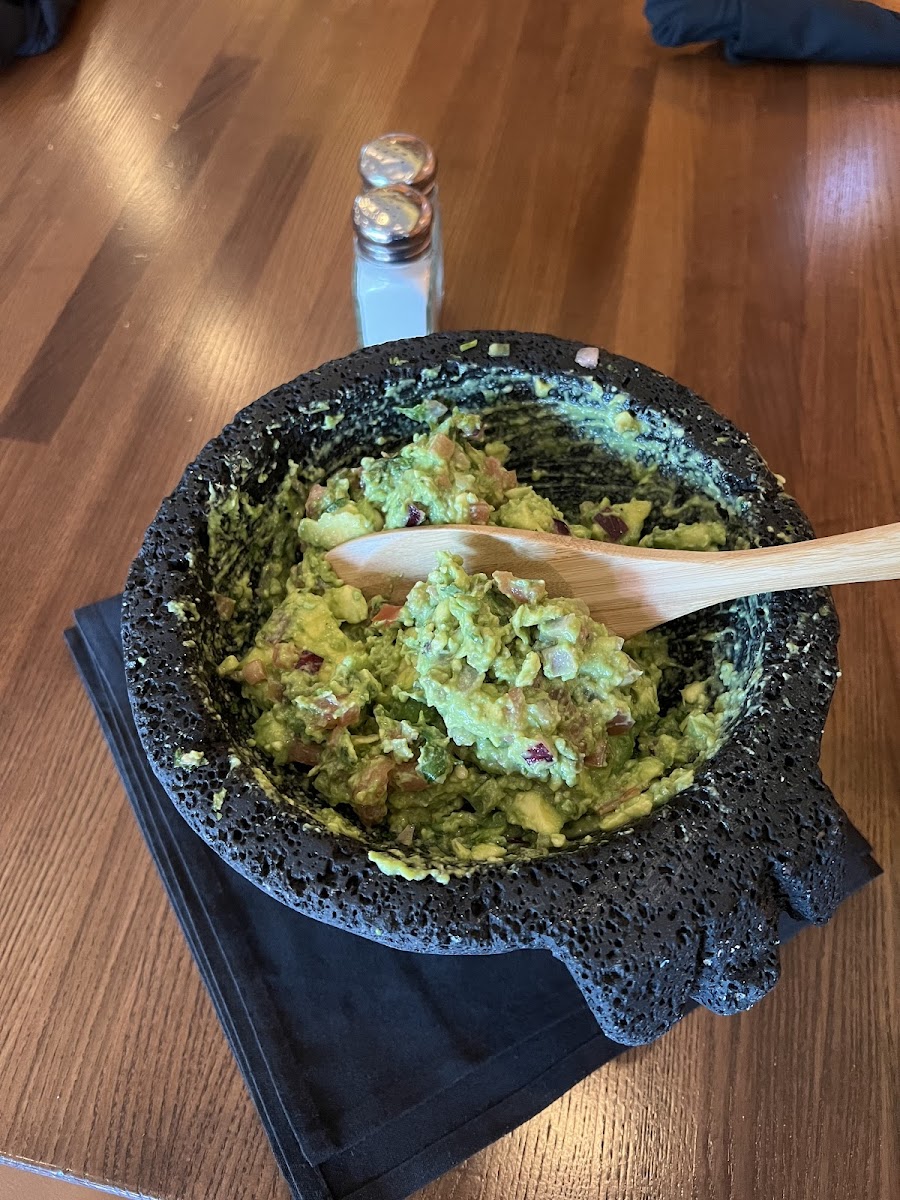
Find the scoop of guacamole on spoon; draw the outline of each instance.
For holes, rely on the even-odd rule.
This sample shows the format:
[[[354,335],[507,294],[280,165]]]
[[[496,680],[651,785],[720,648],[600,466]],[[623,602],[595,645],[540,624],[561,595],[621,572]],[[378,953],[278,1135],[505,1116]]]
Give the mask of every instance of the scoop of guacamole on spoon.
[[[413,588],[402,608],[365,597],[338,579],[324,553],[342,541],[381,529],[432,523],[488,523],[633,544],[718,548],[726,537],[712,501],[694,497],[689,513],[703,519],[644,530],[652,505],[641,497],[614,504],[602,495],[566,515],[506,466],[508,448],[501,443],[477,444],[483,422],[477,414],[437,411],[433,402],[408,412],[431,426],[402,449],[337,472],[309,489],[298,528],[301,554],[286,572],[282,596],[245,651],[227,655],[218,670],[242,689],[258,711],[253,734],[256,746],[283,768],[307,772],[326,807],[382,834],[388,849],[371,855],[383,870],[414,877],[434,872],[435,861],[456,870],[485,862],[527,858],[629,825],[692,783],[694,765],[715,750],[720,734],[724,694],[717,680],[697,680],[682,690],[680,701],[661,717],[657,688],[669,659],[664,631],[643,635],[626,643],[591,617],[581,601],[549,597],[541,580],[466,574],[459,559],[444,554],[430,577]],[[245,597],[219,597],[219,611],[227,621]]]

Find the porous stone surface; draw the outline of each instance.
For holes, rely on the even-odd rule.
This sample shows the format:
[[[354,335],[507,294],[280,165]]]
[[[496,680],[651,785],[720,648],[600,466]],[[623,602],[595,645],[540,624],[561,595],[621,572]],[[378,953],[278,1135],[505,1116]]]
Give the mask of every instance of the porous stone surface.
[[[309,916],[402,949],[439,953],[485,953],[524,947],[548,948],[567,965],[606,1035],[627,1045],[648,1042],[666,1031],[694,1000],[721,1014],[747,1009],[778,980],[777,920],[782,911],[819,923],[830,918],[842,893],[847,822],[819,774],[818,749],[836,677],[837,618],[827,591],[799,591],[738,601],[673,625],[673,644],[691,654],[710,653],[701,633],[718,629],[746,695],[722,747],[698,769],[694,785],[631,829],[526,863],[486,864],[446,883],[385,876],[367,857],[385,841],[377,831],[335,836],[316,819],[320,803],[300,766],[277,770],[248,744],[253,714],[214,668],[228,649],[212,597],[208,528],[209,506],[237,487],[254,505],[271,499],[290,462],[332,470],[408,440],[415,428],[396,408],[428,395],[452,395],[461,405],[490,410],[490,434],[512,444],[511,463],[526,481],[535,465],[545,472],[537,486],[566,510],[599,493],[627,499],[632,477],[604,444],[604,407],[626,404],[642,425],[634,445],[639,457],[682,481],[686,493],[705,489],[729,509],[728,534],[761,545],[812,536],[807,522],[746,437],[686,388],[647,367],[601,350],[596,368],[581,368],[574,358],[583,344],[541,335],[475,331],[445,334],[358,351],[280,386],[247,408],[199,454],[155,518],[129,576],[122,616],[126,666],[135,721],[152,767],[185,819],[228,863],[272,896]],[[238,563],[255,526],[249,517],[234,537]],[[553,385],[547,395],[536,396],[534,377]]]

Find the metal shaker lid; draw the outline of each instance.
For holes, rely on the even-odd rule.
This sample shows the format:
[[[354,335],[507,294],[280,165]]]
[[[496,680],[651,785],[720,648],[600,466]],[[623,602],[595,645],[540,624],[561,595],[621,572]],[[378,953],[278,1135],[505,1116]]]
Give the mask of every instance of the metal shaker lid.
[[[435,154],[431,147],[421,139],[413,135],[402,133],[389,133],[372,140],[362,147],[359,158],[359,173],[364,183],[369,187],[381,187],[399,183],[414,187],[427,195],[434,187],[437,165]]]
[[[406,261],[417,258],[429,248],[432,235],[432,207],[427,198],[417,190],[402,183],[366,190],[355,198],[353,208],[353,224],[360,250],[367,258],[387,262]]]

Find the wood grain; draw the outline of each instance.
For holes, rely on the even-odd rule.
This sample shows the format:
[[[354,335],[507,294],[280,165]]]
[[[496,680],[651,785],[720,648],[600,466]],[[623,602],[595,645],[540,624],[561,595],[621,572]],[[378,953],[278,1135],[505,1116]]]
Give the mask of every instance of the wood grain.
[[[280,381],[352,348],[348,216],[358,144],[386,128],[411,128],[438,146],[447,256],[446,324],[549,330],[632,355],[682,379],[748,431],[824,535],[897,520],[900,504],[900,109],[896,71],[724,64],[714,50],[662,53],[651,45],[637,4],[571,0],[300,0],[290,5],[82,0],[63,47],[0,76],[0,606],[5,668],[0,673],[0,1153],[164,1200],[285,1199],[286,1189],[173,919],[60,638],[72,608],[118,590],[144,528],[189,459],[235,410]],[[744,1200],[751,1198],[885,1200],[898,1194],[896,837],[889,823],[900,783],[898,588],[883,583],[839,589],[843,672],[823,746],[823,771],[852,819],[872,841],[887,874],[845,905],[834,921],[785,948],[782,983],[755,1011],[729,1020],[698,1012],[655,1046],[626,1053],[534,1119],[421,1193],[426,1200]]]

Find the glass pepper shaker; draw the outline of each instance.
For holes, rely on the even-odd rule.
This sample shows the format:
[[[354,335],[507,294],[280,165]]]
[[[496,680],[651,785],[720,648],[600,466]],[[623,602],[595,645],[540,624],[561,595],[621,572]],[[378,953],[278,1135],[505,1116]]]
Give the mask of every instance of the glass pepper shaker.
[[[437,180],[437,160],[432,147],[418,136],[404,133],[387,133],[363,145],[359,157],[359,173],[365,187],[372,188],[401,184],[413,187],[428,198],[432,207],[432,249],[436,278],[437,297],[442,301],[444,272],[441,212]]]
[[[365,347],[401,338],[422,336],[435,330],[439,313],[440,298],[436,290],[433,250],[433,215],[430,202],[421,192],[409,186],[399,184],[367,190],[357,196],[352,207],[355,238],[353,288],[359,342]]]

